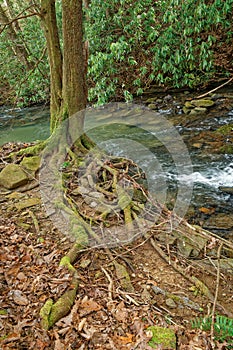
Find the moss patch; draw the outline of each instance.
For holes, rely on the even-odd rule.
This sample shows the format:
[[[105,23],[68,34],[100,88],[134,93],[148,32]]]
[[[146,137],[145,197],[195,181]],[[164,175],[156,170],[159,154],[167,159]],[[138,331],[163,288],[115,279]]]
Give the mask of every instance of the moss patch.
[[[224,125],[220,127],[215,131],[222,134],[222,135],[226,135],[232,132],[233,130],[233,124],[226,124],[228,125]]]
[[[152,335],[152,337],[148,344],[149,345],[153,348],[157,349],[159,345],[162,346],[162,349],[168,349],[173,350],[171,349],[176,349],[176,336],[173,330],[168,328],[165,328],[157,326],[152,326],[148,328],[147,329],[147,333],[150,335]]]

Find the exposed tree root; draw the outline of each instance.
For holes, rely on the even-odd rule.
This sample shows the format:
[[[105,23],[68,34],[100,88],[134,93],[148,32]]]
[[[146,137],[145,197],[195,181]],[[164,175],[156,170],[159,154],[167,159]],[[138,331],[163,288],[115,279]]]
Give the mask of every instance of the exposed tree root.
[[[52,327],[55,323],[63,317],[67,315],[69,312],[74,303],[79,283],[77,276],[75,276],[75,272],[74,274],[70,288],[54,303],[53,303],[52,299],[48,299],[40,311],[41,320],[41,324],[43,328],[47,330]]]
[[[24,148],[20,149],[19,151],[13,152],[9,155],[9,158],[13,158],[12,159],[19,156],[28,155],[39,155],[43,151],[46,146],[48,142],[48,140],[44,140],[46,141],[40,141],[34,145]]]
[[[68,313],[74,302],[79,283],[76,270],[74,264],[78,256],[87,246],[104,247],[114,266],[117,279],[125,293],[134,292],[127,269],[114,259],[111,252],[107,247],[129,243],[139,236],[149,239],[160,256],[179,273],[187,279],[224,313],[231,317],[231,312],[215,301],[214,296],[205,284],[194,276],[188,276],[181,266],[175,265],[170,258],[169,242],[182,242],[197,254],[206,254],[206,247],[216,244],[221,239],[198,227],[193,227],[183,220],[173,229],[172,220],[177,218],[167,209],[149,199],[143,172],[131,161],[125,159],[109,157],[104,159],[101,153],[86,153],[85,158],[78,156],[76,150],[70,150],[67,154],[66,162],[67,166],[62,169],[62,183],[54,183],[53,186],[60,186],[62,193],[59,197],[51,195],[50,201],[64,213],[64,218],[69,214],[68,233],[75,242],[69,252],[61,259],[60,266],[66,266],[73,275],[71,286],[54,304],[49,299],[41,310],[42,323],[45,328],[49,328],[62,317]],[[223,240],[223,248],[225,252],[233,250],[233,245],[229,242]],[[165,252],[157,241],[161,232],[165,234],[166,239],[162,243],[165,248]],[[112,286],[108,295],[112,295]],[[156,239],[151,238],[152,234]],[[55,165],[58,158],[56,156]],[[159,213],[159,218],[155,215]],[[49,193],[53,193],[52,189]]]

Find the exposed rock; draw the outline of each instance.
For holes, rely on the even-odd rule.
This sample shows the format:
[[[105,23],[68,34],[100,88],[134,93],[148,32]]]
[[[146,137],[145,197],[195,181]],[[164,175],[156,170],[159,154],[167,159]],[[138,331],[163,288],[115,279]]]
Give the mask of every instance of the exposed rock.
[[[148,105],[148,108],[152,109],[152,110],[157,108],[157,105],[153,103],[152,103]]]
[[[77,195],[81,195],[79,194],[84,195],[85,195],[89,193],[91,191],[89,190],[91,189],[80,186],[78,186],[78,187],[74,189],[71,193],[76,196]]]
[[[191,104],[197,107],[207,107],[205,108],[213,106],[216,103],[213,100],[209,99],[202,99],[198,100],[193,100],[192,99]]]
[[[203,226],[204,228],[213,229],[229,229],[233,227],[233,214],[230,214],[220,213],[216,215],[212,215],[209,219],[204,222]]]
[[[13,189],[26,184],[27,183],[29,179],[27,175],[19,165],[15,164],[9,164],[1,171],[0,176],[0,185],[8,189]]]
[[[31,198],[27,199],[15,204],[15,207],[19,210],[20,210],[33,206],[40,204],[41,204],[41,202],[40,198],[38,198],[34,197],[36,198]]]
[[[216,93],[214,94],[212,94],[211,97],[212,100],[215,100],[224,98],[224,95]]]
[[[185,103],[185,107],[189,109],[194,108],[194,106],[190,101],[186,101]]]
[[[193,108],[190,112],[190,115],[195,115],[200,114],[194,109]]]
[[[39,156],[34,156],[30,157],[24,157],[20,164],[25,170],[33,176],[35,176],[35,173],[39,170],[41,159]]]
[[[229,187],[221,186],[218,188],[223,192],[225,192],[229,194],[233,194],[233,187]]]
[[[201,113],[199,114],[203,113],[206,113],[207,112],[207,108],[203,107],[195,107],[194,109],[198,114]]]
[[[174,308],[173,309],[177,307],[176,303],[175,302],[172,298],[169,298],[165,300],[166,305],[170,308]]]
[[[177,241],[177,247],[180,253],[181,254],[186,257],[191,257],[193,258],[198,256],[200,252],[205,246],[207,242],[207,240],[200,236],[196,236],[195,238],[191,237],[192,238],[187,237],[183,237],[183,239],[180,239],[180,237]]]
[[[183,112],[186,114],[189,114],[191,110],[188,108],[184,106],[183,108]]]
[[[148,99],[144,102],[147,103],[149,103],[147,104],[155,102],[157,98],[158,97],[153,97]]]

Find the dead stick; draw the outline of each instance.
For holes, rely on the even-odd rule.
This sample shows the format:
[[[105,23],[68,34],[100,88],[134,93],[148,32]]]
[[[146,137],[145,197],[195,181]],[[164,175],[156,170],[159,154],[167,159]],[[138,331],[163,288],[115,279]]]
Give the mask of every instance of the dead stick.
[[[204,97],[210,94],[211,93],[216,91],[229,83],[233,80],[233,77],[231,77],[228,81],[224,83],[210,91],[207,91],[209,92],[203,94],[196,97],[197,99],[200,98]]]
[[[112,279],[106,270],[102,267],[101,268],[102,272],[103,271],[107,278],[109,282],[108,291],[108,295],[110,300],[112,300],[113,283],[113,280]]]
[[[156,243],[153,238],[150,238],[150,242],[153,247],[162,258],[177,272],[179,273],[186,279],[193,284],[194,283],[195,283],[193,279],[187,274],[183,271],[183,269],[175,265],[173,262],[169,261],[169,259],[159,246]],[[226,310],[223,306],[216,301],[215,303],[217,307],[223,311],[227,316],[232,318],[233,316],[233,315],[230,311]],[[214,303],[215,299],[216,298],[212,299],[211,297],[209,297],[210,301]]]
[[[215,295],[213,303],[212,312],[211,332],[210,330],[211,339],[212,343],[214,344],[214,321],[217,302],[219,289],[220,277],[220,265],[221,251],[223,246],[223,242],[221,242],[218,249],[217,254],[217,269],[216,284]]]

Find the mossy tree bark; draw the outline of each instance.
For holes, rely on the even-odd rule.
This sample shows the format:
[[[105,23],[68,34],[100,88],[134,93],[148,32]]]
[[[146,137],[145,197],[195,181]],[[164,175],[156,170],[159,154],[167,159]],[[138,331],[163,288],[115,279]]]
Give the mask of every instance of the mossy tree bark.
[[[69,118],[74,114],[85,109],[87,100],[86,75],[86,65],[83,46],[82,5],[82,0],[62,0],[62,28],[63,50],[61,50],[59,34],[56,17],[55,0],[41,0],[41,22],[44,30],[47,43],[50,67],[51,91],[50,111],[51,129],[51,141],[48,147],[52,151],[52,156],[50,160],[50,168],[55,170],[55,176],[54,180],[56,183],[56,171],[64,153],[68,152],[64,147],[68,138],[75,147],[74,151],[69,150],[75,158],[75,150],[77,150],[82,153],[92,146],[92,142],[88,138],[83,132],[84,113],[80,112],[76,118]],[[69,289],[54,304],[50,299],[41,310],[42,324],[44,328],[49,329],[59,319],[68,313],[74,302],[79,282],[75,268],[72,265],[69,253],[66,259],[62,259],[62,267],[64,264],[64,260],[68,262],[67,265],[73,276],[72,283],[73,287]],[[79,229],[79,236],[72,251],[72,260],[75,260],[81,248],[87,245],[88,239],[85,223],[80,220],[77,212],[77,226]],[[63,201],[63,196],[60,198],[54,198],[65,212],[70,210]],[[65,130],[59,127],[65,119],[69,128]],[[80,246],[77,242],[81,242]]]
[[[59,115],[61,106],[62,98],[62,54],[60,44],[59,35],[56,16],[55,4],[55,0],[41,0],[41,21],[45,36],[47,45],[49,62],[50,66],[50,115],[51,123],[50,121],[51,132],[55,129],[57,117]]]
[[[44,30],[48,49],[49,63],[50,63],[51,95],[50,107],[51,113],[51,133],[55,130],[63,120],[86,107],[87,95],[85,69],[86,63],[84,59],[83,41],[82,10],[82,0],[62,0],[62,26],[63,48],[63,54],[60,45],[59,34],[56,17],[55,0],[41,0],[41,18],[42,26]],[[77,127],[82,131],[83,125],[82,114],[80,114]]]

